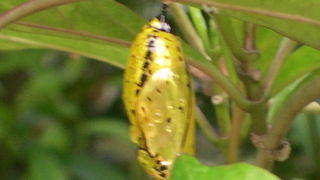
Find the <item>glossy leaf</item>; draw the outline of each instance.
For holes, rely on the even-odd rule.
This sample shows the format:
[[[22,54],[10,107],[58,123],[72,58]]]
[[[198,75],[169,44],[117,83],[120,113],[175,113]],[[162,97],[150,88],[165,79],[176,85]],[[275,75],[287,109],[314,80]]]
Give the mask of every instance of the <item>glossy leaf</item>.
[[[195,158],[188,156],[183,156],[178,158],[174,166],[170,180],[206,180],[210,179],[229,180],[237,180],[241,179],[246,180],[279,180],[279,178],[268,172],[262,169],[255,166],[244,163],[239,163],[231,165],[210,167],[200,164]]]

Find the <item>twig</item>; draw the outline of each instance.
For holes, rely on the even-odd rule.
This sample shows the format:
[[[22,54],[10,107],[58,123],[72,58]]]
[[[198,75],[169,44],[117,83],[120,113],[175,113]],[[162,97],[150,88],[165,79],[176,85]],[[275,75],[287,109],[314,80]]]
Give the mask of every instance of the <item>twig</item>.
[[[278,74],[285,59],[294,49],[298,44],[297,42],[287,38],[284,38],[281,42],[277,52],[272,62],[264,80],[263,86],[265,89],[265,97],[263,98],[267,99],[270,98],[271,89]]]
[[[228,149],[227,162],[228,163],[234,163],[238,161],[239,149],[240,141],[241,137],[240,134],[242,123],[245,113],[240,108],[235,105],[233,105],[232,108],[232,127],[230,132]]]
[[[210,124],[207,119],[198,106],[195,108],[196,112],[196,117],[197,123],[201,129],[204,134],[207,138],[213,145],[218,146],[219,139],[217,134]]]
[[[282,105],[273,117],[271,117],[272,127],[267,136],[266,137],[264,145],[265,149],[258,149],[258,152],[256,160],[256,164],[262,167],[270,170],[272,167],[275,159],[270,152],[274,152],[279,146],[290,127],[292,122],[297,114],[302,110],[305,105],[317,98],[320,97],[320,70],[317,70],[309,75],[299,86],[295,88],[293,92],[289,95]]]
[[[202,43],[201,39],[194,28],[190,20],[181,6],[182,5],[180,5],[176,3],[172,3],[170,6],[170,12],[175,20],[175,21],[181,30],[183,30],[182,32],[187,41],[191,46],[199,51],[206,59],[210,59],[205,50],[205,48],[203,44]]]
[[[278,18],[280,19],[291,20],[289,21],[299,22],[307,24],[320,25],[320,21],[315,19],[311,19],[307,17],[297,15],[293,14],[279,12],[270,10],[257,8],[244,6],[232,4],[231,3],[219,2],[212,1],[206,0],[171,0],[175,2],[185,3],[196,4],[200,5],[204,4],[218,8],[229,10],[238,11],[238,12],[251,13],[261,15]]]

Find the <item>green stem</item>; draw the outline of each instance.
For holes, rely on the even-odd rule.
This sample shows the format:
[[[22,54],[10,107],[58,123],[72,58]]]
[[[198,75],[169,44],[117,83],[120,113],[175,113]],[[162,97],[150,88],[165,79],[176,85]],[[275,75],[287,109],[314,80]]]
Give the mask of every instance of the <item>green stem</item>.
[[[262,15],[287,20],[295,22],[299,22],[307,24],[318,25],[320,25],[320,21],[318,20],[294,14],[279,12],[271,10],[257,8],[240,5],[233,4],[226,2],[218,2],[214,0],[172,0],[170,1],[188,4],[199,5],[206,5],[218,8],[235,11],[238,12],[248,13]]]
[[[316,167],[315,169],[320,169],[320,133],[318,131],[319,127],[318,124],[318,120],[315,115],[308,115],[308,120],[306,122],[308,126],[310,134],[313,150],[313,157]]]
[[[188,8],[189,10],[190,18],[191,18],[194,25],[201,39],[203,44],[206,51],[207,52],[209,52],[209,44],[208,29],[204,18],[200,9],[198,8],[193,7],[189,6]]]
[[[258,135],[262,135],[266,133],[266,107],[265,102],[260,101],[263,94],[263,89],[259,77],[259,72],[254,70],[253,63],[257,58],[257,52],[254,47],[255,35],[255,27],[250,24],[245,24],[245,40],[243,49],[233,29],[232,24],[229,18],[221,15],[213,15],[212,18],[214,18],[217,24],[219,31],[224,42],[231,52],[239,62],[238,63],[238,69],[239,73],[242,77],[243,82],[245,86],[248,97],[251,101],[255,101],[258,102],[255,107],[253,111],[250,112],[253,124],[253,132]]]
[[[247,100],[237,89],[230,80],[225,77],[216,66],[212,66],[212,65],[209,61],[205,61],[189,60],[188,63],[192,65],[201,70],[208,75],[226,91],[243,110],[249,110],[254,107],[256,103]],[[178,25],[183,31],[188,42],[195,48],[205,57],[210,60],[210,58],[205,52],[203,45],[200,39],[190,21],[186,14],[179,4],[174,3],[170,5],[170,11],[175,19]]]
[[[191,46],[199,51],[202,55],[208,59],[209,59],[208,55],[207,54],[200,38],[191,22],[186,13],[182,7],[183,6],[176,3],[172,3],[169,9],[176,23],[181,30],[183,30],[182,32],[184,36],[187,41]]]
[[[240,131],[242,126],[242,122],[245,116],[245,113],[240,108],[235,105],[233,105],[232,110],[232,126],[229,137],[228,153],[227,158],[227,163],[234,163],[238,161],[239,150],[240,140],[241,140]]]
[[[256,159],[256,164],[263,168],[271,170],[274,162],[274,156],[269,152],[275,151],[282,141],[285,135],[288,131],[290,127],[292,122],[297,114],[302,110],[305,105],[319,97],[320,97],[320,69],[312,73],[302,82],[301,82],[287,98],[282,105],[277,111],[275,115],[271,118],[272,124],[272,128],[266,137],[264,144],[265,149],[258,149],[258,153]]]
[[[229,107],[229,99],[225,92],[218,84],[214,84],[213,87],[213,95],[211,100],[214,105],[216,117],[219,129],[220,135],[226,137],[228,136],[230,131],[231,125]],[[219,66],[219,64],[218,60],[216,60],[212,63],[217,67]]]
[[[263,85],[266,90],[265,91],[265,99],[266,99],[270,98],[272,89],[272,87],[277,76],[283,63],[286,58],[293,50],[297,45],[298,44],[297,42],[287,38],[284,38],[281,42],[277,52],[269,68],[263,83],[265,85]]]
[[[230,131],[231,124],[230,123],[230,119],[229,106],[228,97],[224,92],[219,86],[215,86],[214,89],[214,96],[212,96],[212,101],[214,105],[216,116],[217,121],[219,129],[220,135],[224,137],[227,137]]]
[[[241,93],[228,78],[223,75],[216,66],[212,65],[209,61],[205,61],[193,59],[194,60],[187,59],[189,64],[199,69],[206,74],[211,78],[224,89],[233,100],[238,104],[240,108],[246,111],[252,111],[255,107],[257,103],[258,102],[250,101],[244,97]]]
[[[49,8],[61,5],[78,1],[81,1],[79,0],[30,0],[5,12],[1,14],[0,15],[0,29],[9,24],[19,19],[32,14],[46,9]]]
[[[231,22],[230,18],[224,15],[218,14],[214,14],[210,17],[213,18],[217,25],[217,27],[221,36],[222,37],[224,42],[228,47],[231,52],[235,57],[238,60],[242,62],[250,61],[250,56],[246,53],[242,47],[242,45],[239,40],[235,33],[234,29]]]
[[[214,145],[217,146],[219,142],[219,139],[217,134],[210,124],[205,116],[202,112],[199,107],[196,107],[196,117],[197,123],[204,134],[209,141],[210,142]]]

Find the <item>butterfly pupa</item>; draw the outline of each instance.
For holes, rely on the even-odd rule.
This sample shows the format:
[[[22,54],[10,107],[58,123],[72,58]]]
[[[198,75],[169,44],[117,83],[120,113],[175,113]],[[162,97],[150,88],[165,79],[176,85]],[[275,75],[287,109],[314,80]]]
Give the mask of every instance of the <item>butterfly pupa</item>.
[[[125,69],[123,93],[123,99],[128,116],[131,124],[130,131],[131,140],[138,146],[137,159],[147,173],[159,180],[168,179],[173,164],[177,156],[184,153],[189,154],[193,154],[194,150],[194,120],[193,116],[194,104],[194,95],[190,84],[190,80],[185,62],[183,58],[181,46],[177,37],[170,33],[170,26],[162,19],[154,18],[145,25],[132,43],[126,68]]]

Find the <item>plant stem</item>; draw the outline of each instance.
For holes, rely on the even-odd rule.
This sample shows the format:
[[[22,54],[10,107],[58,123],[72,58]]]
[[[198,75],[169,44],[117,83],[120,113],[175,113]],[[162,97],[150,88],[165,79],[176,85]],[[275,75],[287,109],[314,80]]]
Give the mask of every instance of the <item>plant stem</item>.
[[[190,6],[188,7],[189,11],[190,17],[194,25],[194,26],[198,33],[200,38],[201,38],[203,44],[206,51],[207,52],[209,52],[210,46],[208,34],[208,29],[204,18],[200,9],[198,8],[192,7]]]
[[[237,89],[232,83],[232,82],[223,75],[216,66],[214,66],[208,61],[200,61],[193,60],[187,62],[197,68],[201,70],[208,75],[226,91],[235,101],[242,109],[249,110],[253,107],[256,103],[248,101]],[[180,5],[174,3],[170,5],[170,11],[175,19],[177,19],[178,26],[182,29],[186,37],[188,42],[195,48],[205,57],[210,60],[210,57],[206,53],[200,38],[199,37],[196,32],[189,19]]]
[[[264,102],[260,101],[263,93],[263,90],[260,81],[260,73],[253,68],[253,63],[258,57],[257,52],[254,48],[255,35],[255,26],[249,24],[245,24],[245,40],[243,49],[239,41],[238,41],[235,33],[233,30],[232,24],[229,18],[221,15],[214,15],[212,16],[215,20],[222,38],[225,43],[227,48],[229,48],[231,52],[239,62],[238,63],[238,72],[241,76],[247,92],[248,98],[252,101],[258,102],[255,107],[250,113],[252,119],[253,125],[253,132],[258,135],[262,135],[266,133],[266,106]]]
[[[224,137],[227,137],[230,131],[230,126],[231,128],[230,121],[230,117],[229,108],[228,97],[224,92],[219,86],[215,85],[214,88],[214,96],[212,96],[212,102],[214,105],[216,116],[217,121],[219,129],[220,135]]]
[[[270,98],[272,87],[277,76],[285,59],[293,50],[297,45],[298,44],[297,42],[287,38],[284,38],[281,42],[277,52],[269,68],[265,78],[264,81],[263,85],[266,90],[265,91],[265,97],[263,98],[267,99]]]
[[[243,40],[244,44],[243,45],[244,49],[249,50],[247,51],[255,52],[256,50],[255,39],[256,29],[256,25],[249,23],[245,23],[245,31],[244,42]]]
[[[301,82],[287,98],[282,105],[277,111],[275,115],[272,118],[272,127],[271,129],[265,138],[264,147],[266,148],[262,149],[258,149],[256,160],[256,164],[266,169],[271,170],[274,162],[273,154],[269,153],[276,151],[290,127],[292,122],[297,114],[302,110],[305,105],[319,97],[320,97],[320,70],[312,72],[305,80]]]
[[[61,5],[78,1],[81,1],[79,0],[30,0],[5,12],[1,14],[0,15],[0,29],[9,24],[19,19],[32,14],[46,9],[49,8]]]
[[[233,29],[234,29],[230,20],[227,16],[219,14],[213,14],[211,17],[213,18],[217,25],[217,27],[221,36],[223,39],[223,40],[230,50],[237,60],[244,62],[245,61],[250,61],[250,56],[247,55],[249,54],[245,52],[240,42]]]
[[[199,51],[202,55],[208,59],[210,59],[206,52],[202,42],[199,36],[193,26],[190,20],[185,12],[182,7],[183,6],[176,3],[172,3],[170,6],[170,12],[175,20],[175,21],[180,29],[183,30],[182,32],[184,36],[187,41],[191,46]]]
[[[189,59],[188,62],[191,65],[201,70],[201,71],[205,73],[209,76],[226,91],[231,98],[238,104],[240,108],[246,111],[252,111],[254,108],[256,106],[257,102],[250,101],[246,99],[230,80],[221,73],[216,66],[212,65],[209,61],[202,61],[194,59],[192,60]]]
[[[308,126],[310,134],[313,150],[313,157],[316,167],[316,169],[320,169],[320,135],[318,131],[319,127],[317,122],[318,120],[315,115],[308,115],[308,120],[306,122]]]
[[[234,163],[238,161],[239,149],[240,141],[241,137],[240,136],[240,132],[242,124],[243,119],[245,114],[240,108],[233,104],[232,109],[232,126],[231,131],[229,137],[228,152],[227,159],[227,163]]]
[[[237,5],[225,2],[217,2],[213,0],[173,0],[171,1],[182,3],[197,5],[206,5],[218,8],[229,10],[246,13],[249,13],[261,15],[268,16],[291,21],[304,23],[307,24],[320,25],[320,21],[306,17],[301,16],[294,14],[284,13],[270,10],[262,9],[251,7],[241,5]]]
[[[196,110],[196,117],[197,123],[201,129],[202,131],[209,141],[210,142],[217,147],[219,139],[217,134],[210,124],[207,119],[198,106],[197,106],[195,110]]]

